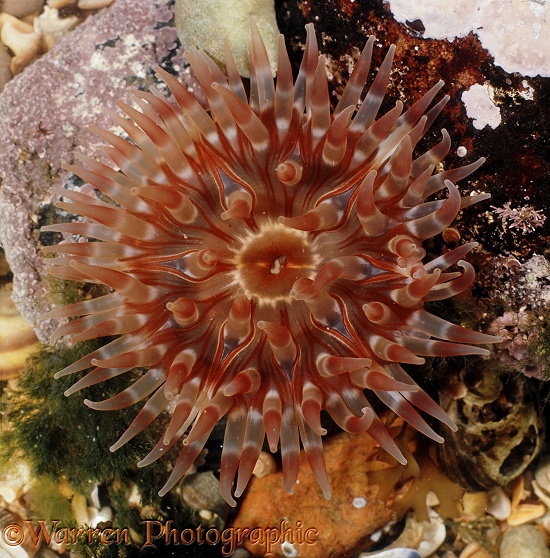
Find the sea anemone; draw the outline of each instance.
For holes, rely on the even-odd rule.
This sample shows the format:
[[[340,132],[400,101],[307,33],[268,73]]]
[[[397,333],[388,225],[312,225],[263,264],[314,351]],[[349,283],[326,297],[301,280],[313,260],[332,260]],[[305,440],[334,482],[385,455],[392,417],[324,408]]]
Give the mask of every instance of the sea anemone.
[[[454,183],[472,173],[483,161],[435,174],[433,169],[451,149],[447,131],[438,145],[413,160],[413,150],[445,105],[447,96],[429,108],[443,83],[439,82],[404,113],[402,102],[376,120],[388,83],[395,48],[391,46],[366,96],[361,95],[369,73],[374,37],[369,38],[335,109],[331,112],[324,55],[319,55],[313,25],[308,23],[305,51],[295,82],[283,37],[279,37],[276,85],[260,33],[251,21],[250,88],[248,94],[226,43],[226,76],[206,54],[193,48],[186,55],[209,100],[207,111],[172,74],[156,69],[172,93],[170,100],[157,90],[135,92],[133,98],[140,111],[120,101],[117,106],[130,118],[111,115],[130,140],[96,127],[94,131],[111,145],[103,148],[118,170],[82,155],[83,165],[64,167],[92,186],[85,193],[60,188],[57,206],[85,219],[42,228],[65,234],[67,241],[43,250],[58,255],[46,259],[51,274],[63,279],[108,286],[112,292],[48,312],[47,318],[76,318],[57,327],[51,343],[63,337],[72,343],[107,336],[116,338],[56,374],[56,378],[89,370],[65,395],[140,367],[146,370],[132,386],[105,401],[85,403],[94,410],[117,410],[147,399],[139,414],[110,450],[119,449],[167,409],[172,414],[164,435],[139,465],[151,464],[183,438],[182,450],[160,494],[165,495],[194,463],[216,424],[226,416],[220,475],[221,493],[232,506],[245,489],[266,438],[272,453],[280,446],[285,489],[291,492],[298,475],[300,441],[325,497],[331,495],[323,454],[321,413],[324,409],[345,432],[367,432],[401,464],[406,461],[364,394],[368,390],[420,432],[437,441],[443,441],[417,412],[416,407],[454,429],[454,423],[399,365],[424,363],[422,356],[487,355],[488,350],[468,345],[495,342],[498,338],[465,329],[426,312],[424,302],[445,299],[470,287],[475,269],[462,259],[477,244],[468,242],[426,263],[422,242],[448,227],[461,209],[489,196],[461,197]],[[447,198],[425,201],[440,190],[447,190]]]

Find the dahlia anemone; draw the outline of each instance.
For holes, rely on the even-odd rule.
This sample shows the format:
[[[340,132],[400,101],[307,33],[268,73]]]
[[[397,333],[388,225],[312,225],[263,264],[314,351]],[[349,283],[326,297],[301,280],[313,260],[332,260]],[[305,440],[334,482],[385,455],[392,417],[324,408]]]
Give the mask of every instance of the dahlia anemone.
[[[413,160],[413,149],[446,104],[447,96],[429,108],[443,83],[439,82],[404,113],[402,102],[376,120],[388,83],[395,48],[391,46],[366,96],[361,95],[369,72],[374,37],[369,39],[333,113],[330,107],[324,56],[319,55],[313,25],[308,23],[305,51],[295,82],[283,37],[279,36],[277,81],[275,85],[264,45],[252,20],[250,93],[246,91],[226,42],[226,76],[205,53],[192,48],[186,55],[208,99],[208,111],[167,71],[156,69],[172,93],[171,100],[155,89],[133,93],[138,110],[120,101],[117,106],[130,118],[110,115],[131,139],[95,127],[95,131],[111,145],[102,148],[119,170],[82,156],[84,166],[64,167],[94,187],[85,193],[60,189],[58,207],[84,217],[81,221],[47,226],[42,229],[99,241],[67,241],[43,251],[58,254],[46,260],[50,273],[62,279],[107,285],[112,292],[51,311],[46,318],[78,318],[58,326],[51,343],[63,337],[73,343],[111,335],[116,338],[56,374],[56,378],[89,370],[65,395],[140,367],[147,370],[131,387],[102,402],[85,401],[94,410],[117,410],[147,399],[139,414],[110,450],[119,449],[167,409],[171,414],[164,436],[138,465],[144,466],[158,459],[183,438],[181,453],[160,495],[167,493],[193,464],[217,422],[227,416],[220,471],[221,493],[231,505],[244,492],[266,437],[272,453],[280,446],[285,489],[291,492],[298,475],[300,441],[325,497],[331,495],[322,446],[321,410],[325,410],[345,432],[367,432],[401,464],[406,460],[364,394],[367,389],[414,428],[437,441],[442,441],[414,407],[455,429],[453,422],[399,365],[424,363],[422,356],[487,355],[488,350],[470,345],[499,341],[495,337],[471,331],[428,313],[424,302],[449,298],[472,285],[474,268],[462,259],[476,244],[462,245],[426,263],[422,242],[448,227],[461,209],[489,196],[461,197],[454,183],[476,170],[484,160],[433,175],[434,169],[451,148],[447,131],[438,145]],[[426,201],[427,197],[446,189],[448,198]]]

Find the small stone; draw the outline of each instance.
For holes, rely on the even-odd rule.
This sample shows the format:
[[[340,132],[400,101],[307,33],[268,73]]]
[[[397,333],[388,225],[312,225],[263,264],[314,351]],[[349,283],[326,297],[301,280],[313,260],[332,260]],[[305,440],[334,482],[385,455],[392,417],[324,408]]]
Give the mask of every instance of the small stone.
[[[115,0],[79,0],[77,5],[79,9],[83,9],[84,10],[88,9],[92,10],[95,9],[100,9],[108,6],[112,4]]]
[[[498,520],[503,521],[507,519],[511,514],[512,508],[510,499],[501,487],[496,487],[487,493],[488,500],[487,507],[487,512]]]
[[[547,456],[537,467],[535,474],[535,478],[532,482],[533,489],[535,493],[546,507],[550,509],[550,457]]]
[[[198,46],[221,64],[225,61],[223,39],[227,38],[230,42],[231,48],[239,73],[244,77],[249,77],[249,66],[248,43],[250,39],[249,31],[250,25],[248,19],[253,16],[264,41],[274,74],[277,67],[277,36],[279,32],[275,15],[274,3],[269,0],[239,0],[239,2],[227,2],[223,0],[204,0],[200,2],[191,2],[187,0],[177,0],[175,6],[175,23],[181,43],[186,48]],[[209,17],[204,17],[205,13],[209,13]]]
[[[500,558],[550,558],[550,551],[546,543],[545,538],[539,529],[531,525],[523,525],[510,529],[503,537],[500,548]]]
[[[507,524],[513,526],[518,526],[529,523],[544,516],[546,512],[546,507],[542,504],[530,504],[520,504],[515,508],[507,519]]]
[[[464,516],[473,519],[479,519],[484,515],[488,504],[487,492],[468,492],[463,495],[462,503],[464,510]]]
[[[229,507],[222,497],[219,488],[219,481],[214,477],[213,472],[209,471],[185,476],[181,483],[181,489],[182,497],[186,504],[196,511],[205,510],[209,510],[214,512],[224,520],[227,516],[229,511]]]
[[[4,44],[0,44],[0,93],[4,86],[12,77],[11,70],[10,72],[11,58],[12,58],[8,52],[8,51]]]
[[[49,37],[51,45],[55,44],[55,40],[66,34],[73,29],[80,23],[80,19],[75,16],[70,16],[63,18],[60,17],[58,10],[45,6],[41,15],[34,20],[34,30]]]
[[[303,451],[300,458],[300,474],[292,495],[288,495],[283,489],[282,472],[277,472],[261,478],[252,477],[246,496],[232,525],[234,529],[248,529],[255,535],[245,539],[245,547],[253,554],[259,556],[271,552],[270,556],[285,558],[296,556],[303,558],[325,556],[337,557],[352,556],[372,545],[371,534],[380,529],[391,519],[398,519],[394,504],[406,489],[397,488],[406,470],[388,457],[366,433],[355,435],[344,433],[333,437],[324,444],[324,452],[332,493],[330,501],[325,499],[310,470]],[[377,470],[376,464],[384,465],[383,475],[367,472]],[[265,539],[268,535],[273,542],[267,549]]]
[[[16,17],[23,17],[29,14],[39,12],[43,6],[43,0],[4,0],[0,2],[0,11],[7,13]]]
[[[256,464],[253,471],[253,475],[259,478],[264,477],[276,471],[277,467],[276,461],[271,453],[262,451],[259,456]]]
[[[17,377],[24,368],[26,361],[30,354],[38,348],[39,344],[33,329],[29,323],[20,315],[12,300],[12,288],[10,283],[4,285],[0,285],[0,380],[9,380]]]
[[[40,33],[34,32],[32,26],[13,17],[9,18],[6,14],[0,14],[3,18],[0,34],[0,40],[14,55],[10,63],[10,72],[14,75],[18,74],[27,66],[39,56],[41,49],[41,38]]]

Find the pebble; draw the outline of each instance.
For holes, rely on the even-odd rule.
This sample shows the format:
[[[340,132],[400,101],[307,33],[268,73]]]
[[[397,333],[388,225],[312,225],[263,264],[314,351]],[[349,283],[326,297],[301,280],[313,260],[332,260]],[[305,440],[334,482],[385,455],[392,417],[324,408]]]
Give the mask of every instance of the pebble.
[[[0,11],[7,13],[16,17],[22,17],[31,13],[41,11],[43,7],[43,0],[3,0],[0,4]]]
[[[198,45],[217,61],[225,61],[223,38],[227,37],[231,44],[231,50],[240,74],[246,77],[250,75],[248,45],[250,34],[248,19],[252,14],[264,41],[274,76],[277,68],[277,40],[278,30],[274,4],[273,0],[241,0],[237,2],[228,2],[224,0],[203,0],[199,2],[186,0],[175,0],[175,26],[182,44],[186,48]],[[211,15],[204,18],[205,12]]]
[[[214,512],[225,521],[229,511],[229,506],[222,498],[219,487],[219,482],[211,471],[186,476],[180,483],[182,498],[190,508],[198,511],[203,510],[209,510]]]
[[[503,537],[500,548],[500,558],[550,558],[550,551],[546,543],[545,538],[539,529],[531,525],[523,525],[510,529]]]
[[[414,550],[407,548],[394,548],[372,553],[368,553],[363,556],[371,558],[421,558],[421,554]]]
[[[245,499],[241,503],[238,514],[233,520],[232,527],[249,530],[270,528],[289,533],[293,540],[282,540],[282,535],[267,549],[266,541],[245,539],[245,546],[254,556],[263,556],[269,550],[273,558],[317,558],[324,555],[339,558],[353,556],[373,545],[371,535],[398,515],[395,509],[395,500],[403,497],[407,488],[403,487],[398,494],[394,487],[403,473],[402,467],[377,462],[378,447],[367,433],[356,434],[341,433],[327,440],[324,445],[324,453],[332,491],[331,501],[325,499],[309,467],[305,453],[301,453],[299,481],[294,488],[293,495],[289,495],[283,490],[282,472],[276,472],[262,478],[252,477]],[[384,485],[378,480],[371,479],[367,472],[367,464],[388,465],[384,470]]]

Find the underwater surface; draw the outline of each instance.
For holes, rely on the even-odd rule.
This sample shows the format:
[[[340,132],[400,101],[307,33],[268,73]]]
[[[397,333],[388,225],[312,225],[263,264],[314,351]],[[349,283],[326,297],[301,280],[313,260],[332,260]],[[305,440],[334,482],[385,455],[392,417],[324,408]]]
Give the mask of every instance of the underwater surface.
[[[146,0],[5,2],[0,7],[0,365],[1,391],[0,556],[293,556],[491,558],[550,556],[550,461],[547,441],[550,331],[549,232],[550,181],[549,126],[550,90],[548,8],[545,2],[451,2],[447,10],[434,10],[428,0],[410,7],[397,2],[339,0],[248,2]],[[162,361],[137,342],[130,353],[141,356],[105,365],[113,377],[72,389],[86,370],[115,355],[101,348],[132,331],[110,291],[129,293],[121,278],[101,271],[117,259],[120,248],[74,247],[85,236],[112,243],[75,205],[107,206],[103,226],[127,239],[122,258],[146,252],[148,224],[121,223],[108,211],[131,202],[109,198],[104,185],[133,186],[155,158],[155,148],[133,129],[113,126],[108,110],[124,116],[117,100],[133,106],[132,91],[152,89],[139,108],[154,121],[150,107],[165,94],[181,102],[177,114],[192,139],[179,141],[199,181],[211,171],[190,154],[192,143],[217,156],[219,195],[188,193],[194,207],[154,193],[140,198],[142,205],[166,204],[160,231],[179,218],[178,227],[218,253],[215,264],[211,252],[170,265],[170,282],[185,276],[193,285],[214,284],[220,293],[234,287],[235,298],[208,308],[196,287],[197,299],[174,306],[157,334],[161,344],[173,329],[182,355],[164,380],[160,371],[144,389],[134,386]],[[397,47],[377,120],[401,102],[406,112],[441,79],[445,81],[433,105],[450,96],[429,130],[411,122],[414,158],[431,153],[407,169],[405,151],[380,156],[379,181],[372,184],[372,205],[362,178],[334,194],[326,176],[341,180],[356,137],[344,125],[329,128],[324,101],[336,115],[350,94],[346,87],[370,34],[375,36],[371,65],[363,71],[370,87],[392,43]],[[269,131],[269,71],[256,45],[256,70],[248,68],[249,14],[255,15],[274,72],[278,31],[284,35],[290,73],[296,81],[307,43],[305,24],[313,23],[322,65],[311,56],[308,85],[286,88],[303,101],[293,130],[303,129],[299,147],[290,151],[271,137],[267,156],[279,157],[273,175],[285,188],[269,202],[246,191],[245,169],[263,148],[253,112]],[[465,208],[433,234],[423,235],[401,201],[416,179],[414,167],[436,175],[472,164],[472,171],[455,179]],[[141,415],[144,429],[114,452],[109,450],[130,426],[144,403],[132,404],[170,381],[173,389],[196,377],[202,387],[190,401],[215,401],[197,408],[202,446],[190,441],[185,475],[172,474],[188,424],[175,421],[177,399],[154,392],[166,409],[145,428],[157,408],[152,403]],[[217,71],[202,58],[204,73],[197,77],[183,52],[195,45],[223,64],[223,38],[227,35],[237,60],[230,87],[237,98],[225,101],[239,130],[223,128],[219,97],[202,88]],[[56,326],[78,315],[52,309],[104,296],[115,308],[116,324],[96,336],[93,311],[77,344],[64,337],[79,332],[77,321],[49,343]],[[287,214],[256,253],[266,275],[248,274],[241,223],[251,230],[280,205]],[[400,287],[427,281],[437,257],[449,262],[449,282],[468,275],[466,259],[476,278],[445,297],[429,296],[432,285],[409,300]],[[498,338],[496,344],[459,337],[454,349],[428,344],[429,337],[446,340],[448,322]],[[114,138],[95,134],[93,126],[115,132],[147,154],[140,159],[128,146],[126,162],[103,147]],[[214,353],[227,372],[230,353],[241,368],[230,388],[228,378],[205,379]],[[136,466],[172,431],[174,451],[144,467]],[[442,182],[418,212],[439,211],[452,196]],[[156,286],[146,273],[154,254],[156,270],[173,254],[157,250],[132,276]],[[270,394],[287,381],[304,411],[301,419],[284,389],[259,404],[254,389]],[[385,227],[354,247],[355,227],[375,219]],[[299,361],[318,382],[326,391],[301,389],[296,372]],[[197,101],[190,100],[155,73],[156,66],[176,77]],[[126,400],[102,412],[91,405],[124,392]],[[149,293],[134,282],[131,304],[147,306]],[[195,321],[203,327],[191,346],[182,331]],[[309,346],[295,342],[303,324],[313,324]],[[225,135],[218,145],[209,135],[212,114]],[[249,154],[239,173],[223,157]],[[434,316],[431,334],[410,307]],[[367,281],[392,271],[397,287]],[[53,376],[80,359],[85,363],[73,375]],[[297,252],[312,249],[311,260],[290,266]],[[416,401],[417,386],[443,408]],[[93,172],[78,177],[63,164],[88,166]],[[400,258],[400,269],[414,268],[405,283],[392,266]],[[166,164],[156,176],[177,176],[177,165]],[[305,222],[292,221],[299,207],[312,210]],[[234,269],[238,269],[212,282],[211,269]],[[282,303],[261,286],[273,279]],[[229,132],[250,142],[240,152]],[[332,498],[323,495],[322,461]],[[254,430],[257,415],[272,435]],[[320,93],[321,73],[327,74],[328,94]],[[210,217],[209,207],[225,209],[225,217]],[[434,277],[435,290],[446,293],[447,283]],[[332,264],[319,271],[328,245]],[[158,494],[169,477],[175,479],[170,490]],[[367,94],[359,84],[358,110]],[[122,169],[97,179],[106,167]],[[249,76],[264,69],[257,86]],[[472,354],[463,349],[478,344],[484,348]],[[227,253],[217,246],[231,236]],[[407,356],[394,347],[403,338]],[[317,210],[322,202],[333,201],[333,208]],[[388,134],[403,124],[396,116]]]

